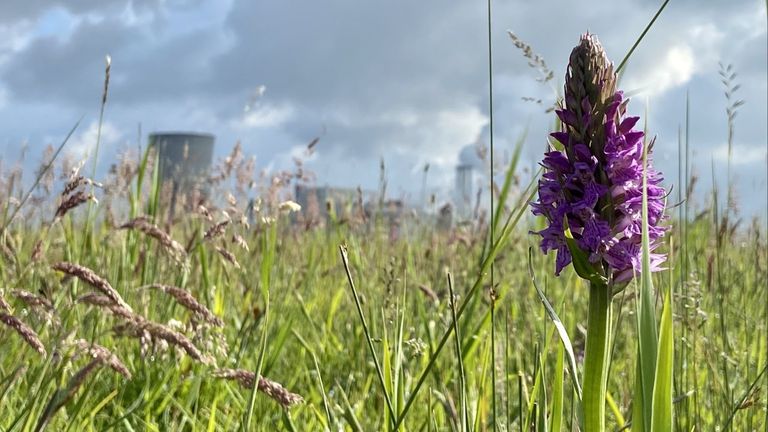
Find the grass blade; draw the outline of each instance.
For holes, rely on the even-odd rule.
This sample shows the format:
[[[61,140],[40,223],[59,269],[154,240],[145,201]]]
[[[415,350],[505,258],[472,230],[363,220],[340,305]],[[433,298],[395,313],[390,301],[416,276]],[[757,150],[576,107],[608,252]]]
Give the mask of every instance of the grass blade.
[[[562,322],[543,292],[539,287],[536,281],[535,275],[532,264],[532,249],[529,247],[529,253],[528,266],[529,276],[534,286],[539,297],[556,329],[561,341],[563,347],[568,355],[568,366],[573,384],[573,386],[580,402],[582,398],[582,390],[578,373],[573,347],[568,334]]]
[[[748,397],[753,394],[753,392],[756,387],[759,388],[758,383],[763,376],[768,370],[768,364],[766,364],[758,375],[751,384],[747,391],[743,395],[736,407],[731,413],[721,430],[724,431],[728,431],[731,424],[736,414],[746,402]]]
[[[643,169],[642,228],[642,269],[640,283],[639,297],[636,302],[637,312],[636,310],[638,339],[638,365],[633,410],[633,431],[638,432],[648,431],[651,424],[651,415],[653,403],[653,386],[656,370],[657,350],[658,341],[653,294],[653,284],[650,269],[650,243],[648,229],[647,174],[646,166],[647,156],[647,145],[644,146]]]
[[[470,427],[467,403],[467,399],[466,378],[464,366],[460,332],[458,326],[456,312],[455,297],[452,278],[449,272],[447,276],[447,281],[449,289],[449,303],[451,311],[452,325],[454,330],[455,350],[459,371],[460,399],[462,423],[464,430],[469,430]]]
[[[633,53],[634,51],[658,18],[669,2],[669,0],[665,0],[651,20],[635,42],[616,69],[615,73],[619,74],[622,70]]]
[[[651,430],[655,432],[663,432],[672,431],[673,425],[673,400],[672,396],[673,384],[672,378],[674,362],[674,352],[672,318],[672,304],[670,290],[667,290],[661,317],[658,353],[654,382]]]
[[[562,430],[563,407],[563,392],[564,366],[565,349],[563,343],[558,347],[556,364],[554,372],[553,389],[551,413],[549,430],[553,432],[558,432]]]
[[[393,407],[390,396],[387,390],[387,386],[379,360],[375,350],[368,326],[364,316],[358,293],[351,274],[347,249],[344,245],[340,245],[339,248],[340,253],[347,277],[348,283],[353,295],[359,318],[363,327],[364,332],[371,356],[372,356],[377,373],[381,389],[384,395],[390,418],[393,422],[398,419]],[[396,424],[394,428],[397,429]]]

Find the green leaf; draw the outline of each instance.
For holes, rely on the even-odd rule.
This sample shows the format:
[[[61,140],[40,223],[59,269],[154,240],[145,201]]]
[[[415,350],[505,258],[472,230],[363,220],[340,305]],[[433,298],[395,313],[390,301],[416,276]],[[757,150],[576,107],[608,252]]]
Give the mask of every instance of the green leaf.
[[[655,375],[655,383],[653,393],[653,404],[651,430],[660,432],[673,431],[673,400],[672,396],[673,384],[672,378],[674,362],[673,328],[672,321],[672,304],[669,289],[666,294],[660,324],[659,347]]]
[[[567,221],[563,221],[566,225],[565,234],[567,246],[572,256],[572,260],[575,271],[580,277],[593,283],[601,285],[607,285],[607,279],[597,271],[597,270],[589,261],[587,254],[580,249],[571,232],[567,225]]]
[[[552,404],[552,412],[550,420],[550,430],[554,432],[559,432],[562,426],[563,410],[563,390],[564,368],[564,356],[565,350],[562,344],[558,347],[556,367],[554,373]]]
[[[637,357],[638,361],[636,364],[635,387],[633,396],[632,411],[632,421],[631,428],[633,432],[645,432],[645,422],[644,415],[645,411],[644,406],[644,399],[642,373],[642,360],[639,353],[639,348]]]
[[[535,275],[532,264],[532,249],[529,247],[529,256],[528,265],[529,275],[539,297],[556,329],[561,340],[562,344],[568,355],[568,365],[572,381],[580,402],[582,398],[582,390],[579,379],[573,348],[568,334],[562,322],[543,292],[538,286],[536,282]]]
[[[645,148],[643,162],[642,233],[642,267],[639,296],[636,300],[637,309],[636,313],[638,337],[638,362],[633,415],[633,432],[645,432],[650,430],[653,401],[653,392],[656,369],[657,351],[658,340],[653,295],[653,286],[650,269],[650,244],[648,232],[647,183],[646,173],[647,145]]]

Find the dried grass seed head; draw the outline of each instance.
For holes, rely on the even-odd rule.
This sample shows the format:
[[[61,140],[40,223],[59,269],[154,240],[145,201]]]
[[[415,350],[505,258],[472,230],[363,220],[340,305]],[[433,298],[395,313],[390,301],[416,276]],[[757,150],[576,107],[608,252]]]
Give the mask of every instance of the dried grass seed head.
[[[39,337],[38,334],[23,322],[16,317],[8,313],[0,312],[0,322],[13,329],[20,337],[26,341],[26,343],[36,350],[41,356],[46,357],[47,353],[44,346]]]
[[[52,266],[53,269],[75,277],[93,287],[108,297],[118,306],[132,312],[132,308],[126,303],[115,289],[103,278],[99,276],[92,270],[86,267],[77,264],[66,262],[59,262]]]
[[[108,365],[112,369],[129,380],[132,378],[132,375],[126,366],[118,357],[105,347],[88,341],[84,339],[77,339],[69,343],[73,346],[81,353],[85,353],[91,358],[99,360],[104,364]]]
[[[291,392],[286,389],[280,384],[261,376],[258,383],[258,390],[262,392],[277,402],[285,408],[289,408],[304,401],[303,396]],[[255,373],[247,370],[222,368],[215,370],[212,374],[214,377],[238,382],[244,389],[252,389],[254,385]]]
[[[224,325],[223,321],[207,308],[203,305],[189,292],[181,288],[169,285],[155,284],[151,284],[140,288],[141,289],[153,289],[161,291],[173,297],[180,305],[194,313],[210,324],[220,327]]]
[[[141,216],[130,220],[119,227],[121,229],[126,229],[135,230],[144,233],[144,234],[157,240],[164,248],[168,252],[176,259],[180,261],[187,257],[187,253],[184,247],[176,241],[166,232],[153,223],[146,217]]]

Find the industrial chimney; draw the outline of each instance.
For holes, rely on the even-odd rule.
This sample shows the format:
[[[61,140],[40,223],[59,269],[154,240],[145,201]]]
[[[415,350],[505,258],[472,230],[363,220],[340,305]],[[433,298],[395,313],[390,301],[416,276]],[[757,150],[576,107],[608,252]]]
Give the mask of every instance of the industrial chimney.
[[[214,143],[214,136],[210,134],[181,132],[157,132],[149,135],[149,146],[155,148],[159,163],[160,178],[163,183],[168,181],[172,182],[172,193],[170,206],[171,216],[174,211],[177,195],[187,195],[196,189],[206,195],[207,191],[206,177],[209,173],[212,164]]]

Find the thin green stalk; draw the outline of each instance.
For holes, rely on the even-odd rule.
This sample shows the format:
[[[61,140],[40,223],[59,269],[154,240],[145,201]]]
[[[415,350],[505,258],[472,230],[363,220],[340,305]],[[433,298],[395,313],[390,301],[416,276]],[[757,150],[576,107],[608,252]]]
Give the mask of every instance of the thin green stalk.
[[[108,54],[105,59],[106,63],[105,70],[105,77],[100,109],[94,153],[93,158],[91,177],[92,179],[96,179],[98,163],[98,155],[100,144],[105,109],[108,96],[111,65],[111,58]],[[92,233],[90,232],[93,215],[93,201],[89,200],[88,204],[87,217],[85,223],[85,234],[83,244],[83,254],[86,246],[92,238]],[[90,192],[93,193],[95,186],[92,184],[90,188]]]
[[[491,215],[490,232],[490,245],[495,239],[496,215],[494,212],[494,142],[493,99],[493,68],[492,45],[492,0],[487,0],[487,26],[488,48],[488,67],[489,89],[489,120],[490,186],[489,190],[490,198],[490,208],[489,215]],[[491,294],[490,309],[491,307],[491,354],[492,418],[493,425],[491,430],[496,431],[497,408],[496,403],[495,337],[494,329],[495,325],[495,316],[494,312],[496,299],[493,262],[491,262],[490,274]]]
[[[753,392],[758,383],[762,377],[768,369],[768,364],[763,367],[761,371],[748,388],[740,399],[739,403],[736,408],[732,410],[730,415],[721,430],[724,431],[728,431],[734,418],[736,414],[740,410],[738,407],[745,403],[747,399]],[[766,424],[768,428],[768,423],[766,423]]]
[[[556,366],[554,372],[552,406],[552,413],[550,419],[550,425],[549,429],[554,432],[560,432],[562,428],[563,404],[564,376],[565,362],[564,364],[565,350],[562,344],[558,344],[557,356],[556,361]]]
[[[583,403],[585,432],[603,432],[605,428],[605,398],[607,386],[607,374],[609,362],[610,343],[611,293],[607,285],[590,282],[590,289],[586,349],[584,363]]]
[[[314,365],[318,380],[318,384],[321,394],[323,401],[323,406],[325,415],[328,422],[328,429],[330,430],[333,424],[333,419],[330,408],[326,392],[324,386],[320,369],[315,353],[313,351],[309,351],[312,356]]]
[[[524,385],[524,377],[522,372],[518,372],[518,415],[519,423],[518,421],[519,428],[519,432],[523,432],[525,430],[526,426],[524,422],[525,417],[523,413],[524,401],[523,391]]]
[[[568,355],[568,365],[574,390],[579,401],[583,399],[583,391],[578,379],[578,372],[576,364],[575,356],[570,338],[561,320],[544,293],[539,287],[537,283],[533,266],[533,253],[532,248],[529,248],[528,255],[528,269],[529,277],[542,303],[549,318],[552,322],[557,332],[563,347]]]
[[[267,349],[267,345],[269,326],[270,292],[273,266],[277,244],[277,226],[273,224],[268,227],[266,232],[262,239],[262,249],[263,255],[260,270],[260,289],[265,305],[264,314],[262,323],[263,329],[261,344],[254,380],[243,425],[243,430],[247,431],[251,430],[251,423],[255,406],[256,393],[258,392],[258,383],[261,377],[262,370]]]
[[[243,431],[251,430],[251,424],[255,407],[256,394],[258,393],[258,383],[261,378],[261,373],[267,348],[269,316],[269,298],[267,294],[265,301],[265,306],[264,317],[262,322],[263,328],[264,326],[257,367],[256,368],[253,386],[249,397],[248,406],[243,424]]]
[[[490,298],[491,306],[490,304],[491,320],[491,330],[490,334],[491,340],[491,363],[490,367],[491,371],[492,413],[492,420],[493,424],[492,428],[493,432],[497,430],[497,405],[496,396],[497,392],[496,383],[496,354],[495,331],[495,313],[497,298],[494,290]]]
[[[505,372],[504,379],[505,386],[506,406],[505,412],[506,414],[506,430],[511,432],[512,412],[512,402],[511,379],[511,371],[510,358],[511,360],[510,344],[511,336],[510,338],[509,319],[509,311],[507,308],[504,315],[505,318],[504,323],[504,354],[504,368]]]
[[[367,344],[374,362],[380,384],[386,403],[389,413],[391,421],[397,420],[393,428],[396,431],[399,420],[394,410],[390,397],[388,393],[385,379],[375,350],[367,323],[364,316],[361,304],[351,273],[347,251],[345,245],[340,245],[339,248],[342,260],[345,270],[350,288],[352,292],[358,313],[364,332]]]
[[[454,331],[455,347],[459,370],[460,399],[462,422],[464,430],[469,431],[470,424],[467,403],[467,395],[465,370],[463,360],[463,355],[461,347],[461,339],[457,321],[455,300],[455,296],[453,288],[453,282],[450,272],[447,275],[447,281],[449,289],[449,293],[450,297],[449,302],[451,310],[452,324]]]
[[[681,222],[682,229],[681,250],[682,255],[681,259],[684,277],[684,282],[687,286],[690,262],[688,250],[689,216],[689,184],[690,178],[689,171],[690,165],[689,161],[690,147],[690,93],[686,90],[685,134],[684,153],[684,180],[685,188],[684,216]],[[695,413],[695,422],[694,426],[696,430],[702,430],[699,421],[701,417],[699,402],[699,391],[697,368],[697,357],[696,350],[698,338],[696,334],[697,330],[697,326],[692,326],[693,330],[691,351],[692,355],[693,384]],[[687,298],[688,288],[684,286]]]
[[[655,22],[669,2],[669,0],[665,0],[649,23],[635,42],[629,51],[622,60],[615,72],[619,74],[639,44]]]

